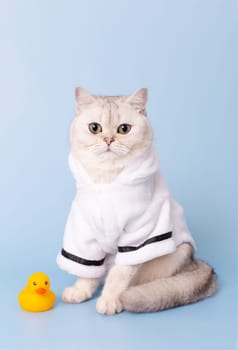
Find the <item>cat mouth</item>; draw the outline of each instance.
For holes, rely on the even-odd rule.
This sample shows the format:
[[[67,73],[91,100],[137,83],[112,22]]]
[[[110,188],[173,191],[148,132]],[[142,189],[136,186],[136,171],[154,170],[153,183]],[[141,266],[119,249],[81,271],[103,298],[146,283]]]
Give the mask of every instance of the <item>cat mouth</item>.
[[[102,153],[102,157],[105,157],[105,159],[115,159],[113,158],[118,157],[116,153],[109,147]]]

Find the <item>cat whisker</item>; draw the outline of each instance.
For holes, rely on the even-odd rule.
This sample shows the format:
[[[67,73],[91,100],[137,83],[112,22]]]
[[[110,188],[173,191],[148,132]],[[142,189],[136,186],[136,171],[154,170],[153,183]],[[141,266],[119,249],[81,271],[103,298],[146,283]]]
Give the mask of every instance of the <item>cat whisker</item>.
[[[93,150],[104,147],[104,145],[98,144],[92,144],[94,145],[90,145],[87,147],[91,150]]]

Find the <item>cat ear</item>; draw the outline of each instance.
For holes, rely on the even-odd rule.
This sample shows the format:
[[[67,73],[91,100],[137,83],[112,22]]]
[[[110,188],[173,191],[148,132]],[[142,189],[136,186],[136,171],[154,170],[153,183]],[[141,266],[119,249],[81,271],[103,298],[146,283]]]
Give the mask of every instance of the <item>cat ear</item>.
[[[85,89],[80,87],[76,87],[75,92],[75,97],[78,105],[81,106],[93,103],[95,100],[95,98]]]
[[[146,111],[145,111],[147,99],[148,91],[147,93],[147,88],[143,88],[136,90],[134,93],[127,98],[127,102],[131,104],[136,110],[138,112],[144,115],[146,115]]]

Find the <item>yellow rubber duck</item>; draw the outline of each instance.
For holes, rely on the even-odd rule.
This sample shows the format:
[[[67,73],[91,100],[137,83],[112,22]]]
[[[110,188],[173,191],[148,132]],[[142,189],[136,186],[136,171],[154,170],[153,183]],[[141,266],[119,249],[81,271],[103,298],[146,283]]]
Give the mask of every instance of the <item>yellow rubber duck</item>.
[[[26,287],[19,293],[18,298],[19,303],[22,308],[27,311],[36,312],[40,312],[50,310],[54,305],[55,299],[56,301],[56,296],[54,292],[50,290],[50,280],[48,276],[44,273],[40,272],[36,272],[29,277]]]

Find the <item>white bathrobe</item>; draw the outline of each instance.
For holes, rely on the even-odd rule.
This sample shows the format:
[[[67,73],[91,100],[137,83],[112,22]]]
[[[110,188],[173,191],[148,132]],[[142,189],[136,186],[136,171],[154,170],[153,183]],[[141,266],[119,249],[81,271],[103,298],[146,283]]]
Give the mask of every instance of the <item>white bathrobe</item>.
[[[76,276],[88,278],[102,277],[105,273],[109,262],[121,265],[130,265],[139,264],[175,251],[178,245],[184,242],[189,242],[196,248],[185,221],[182,207],[172,199],[162,174],[158,169],[158,157],[152,148],[126,167],[111,184],[94,184],[81,164],[71,153],[69,157],[69,166],[76,180],[77,192],[70,211],[65,229],[62,251],[57,255],[57,262],[60,268]]]

